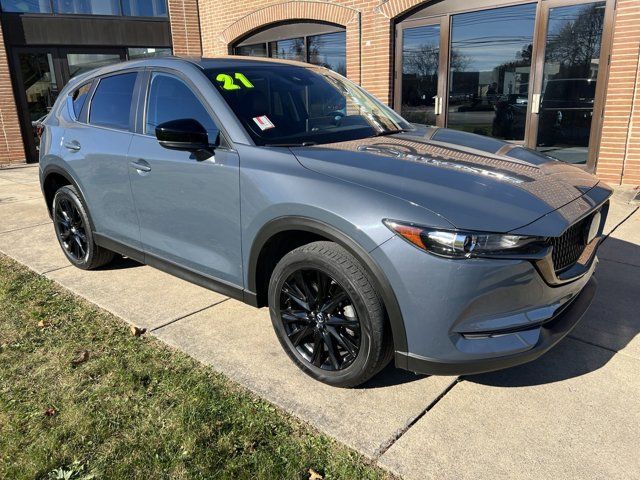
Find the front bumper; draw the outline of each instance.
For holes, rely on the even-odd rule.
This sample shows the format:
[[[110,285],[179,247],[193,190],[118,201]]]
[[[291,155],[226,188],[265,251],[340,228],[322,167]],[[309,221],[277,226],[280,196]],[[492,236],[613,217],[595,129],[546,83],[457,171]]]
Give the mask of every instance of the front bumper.
[[[531,361],[546,352],[570,332],[590,305],[596,290],[596,280],[592,277],[597,264],[595,253],[586,266],[585,272],[573,281],[555,285],[549,284],[533,262],[522,260],[483,259],[450,260],[429,255],[396,236],[370,253],[386,274],[398,300],[405,328],[407,348],[395,352],[396,367],[427,374],[454,375],[479,373],[508,367]]]
[[[443,362],[435,359],[409,353],[401,352],[395,352],[395,362],[397,366],[414,372],[433,375],[466,375],[482,373],[516,366],[536,359],[548,351],[564,338],[577,324],[591,304],[597,290],[597,282],[596,278],[591,278],[584,288],[566,309],[541,326],[533,329],[504,334],[494,338],[514,336],[510,341],[519,341],[530,347],[522,352],[510,355],[481,359],[464,360]]]

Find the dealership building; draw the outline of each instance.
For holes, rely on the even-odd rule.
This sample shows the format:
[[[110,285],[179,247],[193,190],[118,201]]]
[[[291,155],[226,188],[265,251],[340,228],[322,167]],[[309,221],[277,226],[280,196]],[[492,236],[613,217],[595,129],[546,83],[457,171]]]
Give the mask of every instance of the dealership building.
[[[533,148],[597,174],[611,184],[640,185],[640,0],[252,0],[241,2],[234,0],[0,0],[3,47],[0,52],[0,164],[37,161],[37,139],[31,123],[45,114],[68,79],[89,68],[129,58],[157,55],[208,56],[231,54],[300,60],[331,68],[358,83],[411,121],[452,128],[494,137]]]

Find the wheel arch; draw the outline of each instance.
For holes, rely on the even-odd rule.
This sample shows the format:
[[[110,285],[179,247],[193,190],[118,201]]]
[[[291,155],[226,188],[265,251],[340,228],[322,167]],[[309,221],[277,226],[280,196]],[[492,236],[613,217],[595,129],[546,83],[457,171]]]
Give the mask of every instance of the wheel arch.
[[[96,231],[94,225],[88,206],[86,204],[86,198],[81,187],[72,174],[65,169],[55,164],[52,164],[45,167],[41,174],[42,182],[41,180],[42,190],[49,215],[52,216],[53,199],[57,190],[63,186],[70,185],[76,189],[80,195],[81,199],[85,205],[85,209],[87,214],[92,231]]]
[[[247,293],[255,299],[253,303],[257,306],[266,306],[264,292],[258,291],[264,287],[259,284],[259,273],[264,257],[263,253],[270,240],[288,232],[303,232],[309,235],[311,241],[322,239],[332,241],[340,245],[360,261],[372,280],[375,288],[384,303],[393,339],[395,351],[407,351],[407,339],[400,308],[394,292],[384,272],[368,253],[368,252],[349,236],[335,227],[324,222],[307,217],[297,216],[287,216],[273,219],[264,225],[259,231],[254,240],[250,250],[247,269]]]

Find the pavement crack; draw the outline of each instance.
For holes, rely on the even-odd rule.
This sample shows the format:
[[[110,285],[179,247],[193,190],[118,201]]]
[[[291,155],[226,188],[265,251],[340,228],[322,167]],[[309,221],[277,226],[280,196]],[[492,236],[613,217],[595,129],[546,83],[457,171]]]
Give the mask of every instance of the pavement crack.
[[[390,449],[407,431],[421,419],[443,398],[453,389],[456,384],[463,380],[461,377],[456,377],[442,392],[421,411],[417,415],[412,418],[390,438],[382,444],[380,446],[373,454],[373,460],[376,461]]]
[[[213,307],[214,307],[229,300],[229,297],[222,300],[206,306],[197,310],[190,312],[186,314],[170,320],[164,323],[149,330],[149,334],[163,328],[183,319],[191,316]]]
[[[58,267],[52,269],[41,272],[40,275],[44,276],[50,273],[58,271],[63,269],[70,268],[73,266],[71,265],[66,265]]]
[[[623,224],[633,216],[640,209],[640,205],[632,211],[623,219],[610,230],[605,236],[602,242],[603,243]]]
[[[48,222],[39,223],[21,227],[4,231],[0,232],[0,235],[6,234],[18,231],[24,230],[41,226],[50,224],[53,222],[49,221],[46,221]]]

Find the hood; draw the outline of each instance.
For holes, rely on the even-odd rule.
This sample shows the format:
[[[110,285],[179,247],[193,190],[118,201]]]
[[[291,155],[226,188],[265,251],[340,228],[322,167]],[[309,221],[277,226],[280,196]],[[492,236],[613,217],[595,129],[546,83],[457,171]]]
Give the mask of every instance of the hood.
[[[596,178],[580,169],[556,160],[529,149],[495,139],[458,131],[433,127],[421,127],[412,132],[343,142],[291,149],[301,164],[310,170],[380,191],[398,197],[443,216],[459,229],[498,232],[507,232],[524,226],[584,195],[599,182]]]

